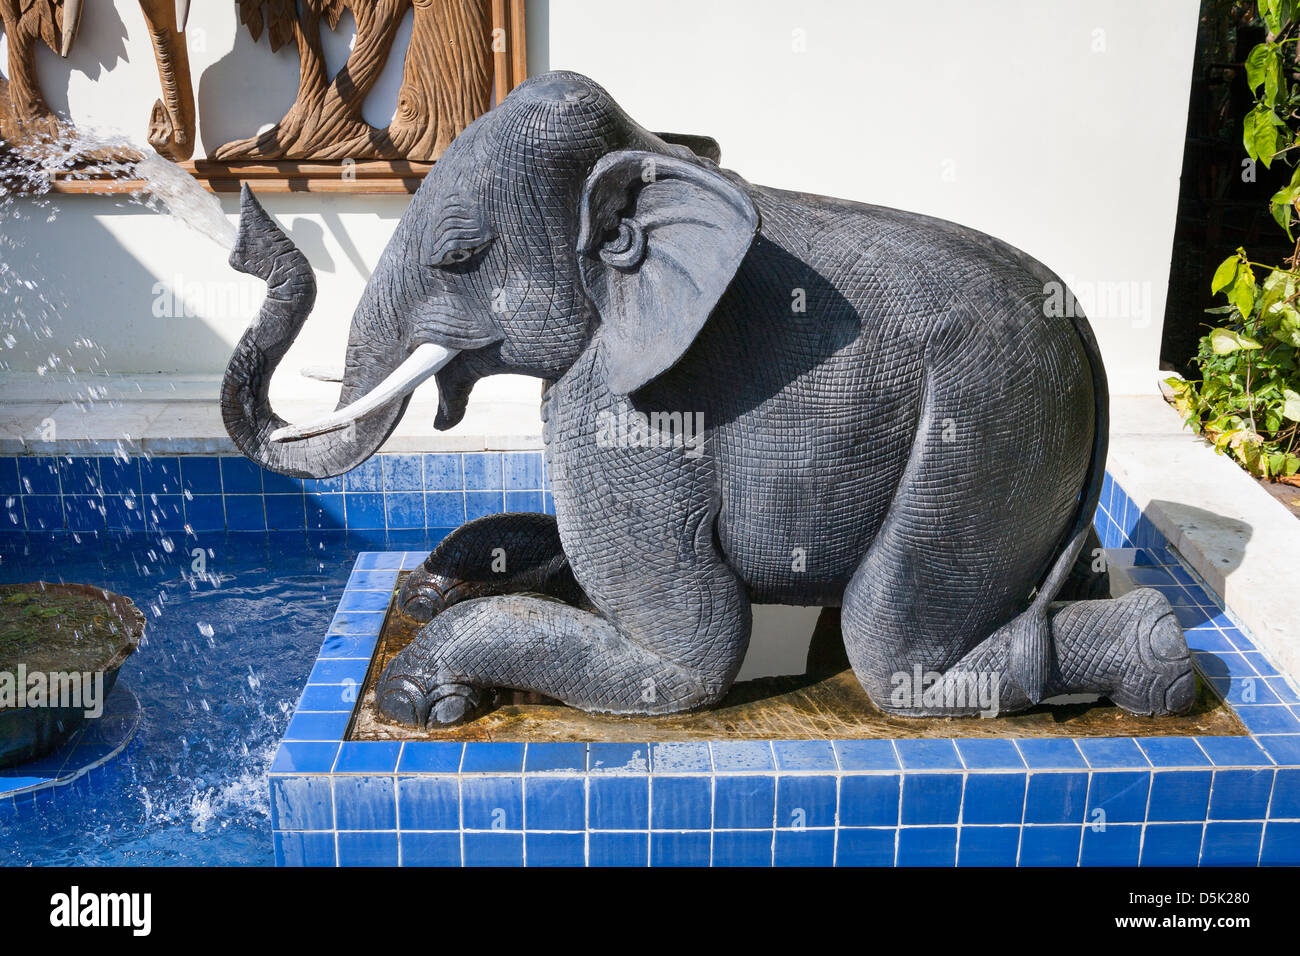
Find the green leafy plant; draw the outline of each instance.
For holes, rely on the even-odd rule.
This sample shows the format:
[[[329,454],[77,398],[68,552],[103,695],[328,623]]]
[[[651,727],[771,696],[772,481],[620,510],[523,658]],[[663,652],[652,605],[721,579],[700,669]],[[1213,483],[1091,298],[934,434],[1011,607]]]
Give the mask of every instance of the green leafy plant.
[[[1200,339],[1195,362],[1203,377],[1199,380],[1167,379],[1175,404],[1189,425],[1212,442],[1219,453],[1228,453],[1254,475],[1300,485],[1300,286],[1300,245],[1292,231],[1300,212],[1300,164],[1287,184],[1269,199],[1272,216],[1296,246],[1283,265],[1273,266],[1251,261],[1243,248],[1222,262],[1213,276],[1211,294],[1226,296],[1228,305],[1205,310],[1223,319]],[[1268,168],[1277,160],[1294,166],[1300,143],[1300,0],[1259,0],[1256,13],[1268,31],[1266,40],[1253,48],[1243,64],[1255,104],[1243,122],[1243,143],[1250,159]],[[1257,283],[1256,270],[1265,277]]]

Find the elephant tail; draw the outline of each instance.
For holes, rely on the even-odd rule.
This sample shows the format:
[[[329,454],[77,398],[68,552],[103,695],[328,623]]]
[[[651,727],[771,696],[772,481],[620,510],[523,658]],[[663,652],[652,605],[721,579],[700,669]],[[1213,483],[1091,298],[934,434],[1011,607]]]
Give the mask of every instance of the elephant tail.
[[[1091,368],[1095,412],[1093,447],[1087,475],[1072,524],[1065,537],[1062,548],[1039,585],[1030,605],[1022,616],[1029,626],[1017,629],[1010,651],[1010,675],[1034,703],[1038,703],[1047,687],[1053,658],[1050,628],[1047,623],[1048,609],[1071,574],[1090,533],[1103,482],[1109,442],[1109,396],[1107,379],[1099,348],[1089,322],[1076,308],[1072,308],[1071,320]]]

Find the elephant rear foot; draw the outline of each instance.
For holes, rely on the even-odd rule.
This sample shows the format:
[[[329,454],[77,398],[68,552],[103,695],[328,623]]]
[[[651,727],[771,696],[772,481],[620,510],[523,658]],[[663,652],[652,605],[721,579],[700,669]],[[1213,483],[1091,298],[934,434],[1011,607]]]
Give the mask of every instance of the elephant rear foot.
[[[576,580],[561,546],[555,516],[533,513],[506,513],[486,516],[464,524],[446,537],[428,556],[421,567],[407,576],[398,596],[399,611],[417,622],[427,622],[452,605],[475,598],[526,592],[543,594],[577,606],[586,606],[586,598]]]

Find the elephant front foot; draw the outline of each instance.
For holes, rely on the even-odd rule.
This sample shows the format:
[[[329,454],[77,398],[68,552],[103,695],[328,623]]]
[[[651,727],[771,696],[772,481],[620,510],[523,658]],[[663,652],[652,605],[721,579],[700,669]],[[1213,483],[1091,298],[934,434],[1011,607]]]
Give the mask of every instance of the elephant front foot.
[[[1191,709],[1197,696],[1197,682],[1191,657],[1182,628],[1166,598],[1154,589],[1139,589],[1125,596],[1130,602],[1130,624],[1125,630],[1125,665],[1107,694],[1114,704],[1129,712],[1140,715],[1166,716],[1184,713]]]

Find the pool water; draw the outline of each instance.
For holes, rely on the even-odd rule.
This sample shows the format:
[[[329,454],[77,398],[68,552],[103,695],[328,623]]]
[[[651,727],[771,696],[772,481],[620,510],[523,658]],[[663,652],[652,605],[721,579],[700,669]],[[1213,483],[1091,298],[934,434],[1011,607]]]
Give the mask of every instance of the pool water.
[[[120,680],[139,697],[144,713],[138,733],[125,752],[72,784],[14,800],[0,799],[0,865],[273,865],[272,840],[266,774],[359,551],[430,548],[444,533],[430,531],[401,538],[337,533],[246,533],[187,535],[0,534],[0,583],[39,580],[90,583],[131,597],[147,616],[146,634],[138,651],[122,667]]]

